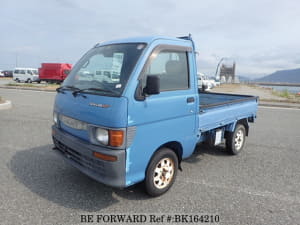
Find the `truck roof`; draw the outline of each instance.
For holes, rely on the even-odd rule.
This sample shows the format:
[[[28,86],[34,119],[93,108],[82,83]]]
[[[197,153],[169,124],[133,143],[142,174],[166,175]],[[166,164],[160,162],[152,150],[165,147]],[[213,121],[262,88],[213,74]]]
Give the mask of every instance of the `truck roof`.
[[[145,43],[149,44],[156,40],[167,40],[171,41],[182,42],[183,45],[187,45],[191,46],[193,45],[191,37],[184,37],[180,38],[164,36],[146,36],[144,37],[136,37],[120,39],[110,41],[106,41],[101,43],[96,44],[95,48],[96,47],[103,45],[113,44],[124,43]],[[189,38],[191,39],[188,39]]]

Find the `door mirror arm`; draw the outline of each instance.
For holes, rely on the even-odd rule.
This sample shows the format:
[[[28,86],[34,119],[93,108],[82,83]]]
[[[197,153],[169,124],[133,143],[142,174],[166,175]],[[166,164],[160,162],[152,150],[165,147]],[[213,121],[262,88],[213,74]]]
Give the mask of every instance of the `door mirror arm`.
[[[155,95],[160,93],[160,80],[159,76],[155,75],[148,75],[147,78],[146,82],[146,86],[143,90],[142,94],[145,98],[146,97],[150,95]]]

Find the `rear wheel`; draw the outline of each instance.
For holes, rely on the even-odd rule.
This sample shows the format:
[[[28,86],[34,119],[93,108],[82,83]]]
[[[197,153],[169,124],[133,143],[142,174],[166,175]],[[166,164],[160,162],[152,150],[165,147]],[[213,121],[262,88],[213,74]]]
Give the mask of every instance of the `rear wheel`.
[[[237,124],[235,129],[234,132],[228,134],[227,138],[226,139],[226,147],[228,151],[230,154],[235,155],[239,154],[242,150],[244,146],[246,134],[246,130],[243,124]]]
[[[149,195],[154,196],[158,196],[166,192],[173,184],[175,180],[177,174],[178,166],[178,158],[174,151],[168,148],[162,148],[156,153],[151,160],[146,173],[145,185],[146,191]]]

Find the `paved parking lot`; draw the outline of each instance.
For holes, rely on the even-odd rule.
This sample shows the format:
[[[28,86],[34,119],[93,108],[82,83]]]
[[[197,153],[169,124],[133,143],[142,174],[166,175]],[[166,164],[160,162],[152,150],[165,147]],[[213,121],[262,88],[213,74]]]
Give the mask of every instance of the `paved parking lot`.
[[[13,82],[12,78],[4,78],[0,77],[0,85],[5,85],[11,82]]]
[[[158,213],[163,214],[216,214],[220,216],[220,224],[299,224],[300,218],[300,169],[299,165],[300,157],[300,110],[292,109],[266,108],[259,108],[258,121],[250,127],[250,134],[243,153],[238,156],[229,156],[222,147],[210,148],[200,145],[194,155],[182,164],[183,172],[179,172],[176,182],[170,191],[164,195],[157,198],[150,198],[143,193],[142,184],[123,190],[114,189],[103,185],[89,178],[67,164],[52,152],[52,146],[50,126],[52,125],[52,110],[55,93],[31,91],[0,89],[0,95],[14,102],[11,110],[0,111],[0,149],[1,153],[0,162],[0,224],[80,224],[80,216],[85,213],[94,215],[115,213],[140,214]]]

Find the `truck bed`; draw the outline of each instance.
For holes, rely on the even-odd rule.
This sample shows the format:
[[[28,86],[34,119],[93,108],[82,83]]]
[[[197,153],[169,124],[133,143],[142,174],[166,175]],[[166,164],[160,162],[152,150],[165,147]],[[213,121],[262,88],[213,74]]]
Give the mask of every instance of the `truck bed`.
[[[199,92],[200,105],[200,109],[202,109],[214,107],[231,104],[247,101],[250,101],[256,99],[258,98],[255,96],[245,95],[229,94],[219,93],[203,92]]]
[[[219,93],[199,92],[200,109],[199,112],[199,128],[201,132],[203,132],[220,127],[230,124],[242,119],[255,118],[258,104],[258,97],[254,96],[229,94]]]

